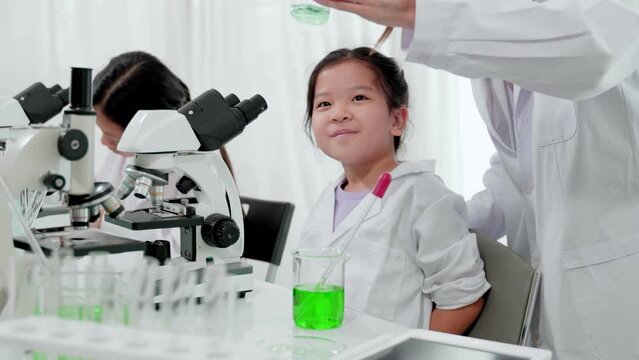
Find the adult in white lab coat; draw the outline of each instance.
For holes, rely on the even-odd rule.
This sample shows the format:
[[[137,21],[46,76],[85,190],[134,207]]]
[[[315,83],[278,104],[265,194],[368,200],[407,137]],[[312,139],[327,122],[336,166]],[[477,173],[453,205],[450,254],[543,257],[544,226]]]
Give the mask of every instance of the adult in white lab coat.
[[[96,180],[110,182],[117,188],[123,176],[125,166],[130,163],[132,154],[118,152],[117,146],[126,127],[137,111],[143,109],[177,109],[191,100],[188,87],[155,56],[141,51],[134,51],[121,54],[111,59],[107,66],[98,73],[93,81],[94,91],[93,101],[96,114],[96,123],[102,133],[101,142],[110,150],[101,162],[96,164]],[[126,229],[103,221],[100,228],[104,231],[131,238],[151,241],[160,239],[171,241],[172,256],[179,256],[179,229],[166,229],[135,231]],[[172,171],[169,175],[169,183],[165,188],[165,198],[184,197],[174,188],[180,176]],[[149,207],[151,203],[146,199],[141,200],[133,196],[130,196],[122,202],[127,210],[132,210]],[[220,153],[230,169],[230,163],[223,147]]]
[[[433,172],[433,162],[403,162],[391,172],[392,182],[381,201],[376,201],[347,249],[349,256],[345,276],[345,306],[364,313],[415,328],[427,328],[434,302],[439,310],[456,309],[473,303],[489,289],[477,249],[475,235],[468,233],[465,202],[462,197],[449,191]],[[335,201],[335,188],[345,183],[343,176],[337,182],[323,191],[311,212],[302,235],[302,247],[342,247],[345,240],[353,229],[357,220],[375,197],[370,192],[333,231],[333,212]]]
[[[543,345],[554,349],[557,359],[637,359],[639,355],[636,327],[639,322],[639,282],[635,273],[639,264],[639,50],[639,2],[630,0],[550,0],[546,1],[514,0],[424,0],[361,0],[356,3],[322,0],[325,4],[355,12],[381,24],[415,30],[407,59],[475,79],[473,86],[477,104],[497,149],[503,173],[520,194],[512,200],[523,208],[514,214],[521,219],[519,234],[528,234],[531,260],[543,273],[541,304],[541,333]],[[512,214],[502,209],[506,219]]]
[[[499,153],[490,158],[490,167],[483,176],[483,181],[486,188],[475,195],[467,202],[469,225],[477,235],[490,239],[499,239],[506,235],[508,246],[517,253],[529,263],[533,262],[531,253],[535,244],[535,233],[534,210],[532,206],[532,190],[525,192],[510,178],[507,168],[503,164]],[[535,267],[538,267],[538,254],[535,259]]]

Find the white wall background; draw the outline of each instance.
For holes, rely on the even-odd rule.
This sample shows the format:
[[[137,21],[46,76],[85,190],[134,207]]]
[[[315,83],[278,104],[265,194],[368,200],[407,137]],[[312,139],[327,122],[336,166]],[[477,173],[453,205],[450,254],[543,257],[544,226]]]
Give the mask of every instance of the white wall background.
[[[293,202],[296,207],[285,256],[276,282],[288,286],[291,278],[290,250],[296,247],[300,230],[309,208],[321,190],[339,174],[338,164],[322,155],[307,139],[302,125],[305,107],[306,84],[313,66],[328,52],[340,47],[372,46],[384,29],[350,14],[332,11],[327,25],[315,26],[298,23],[288,15],[290,0],[0,0],[0,95],[13,95],[35,82],[68,86],[71,66],[93,67],[96,72],[108,62],[109,58],[125,51],[144,50],[156,55],[188,84],[193,98],[211,87],[225,94],[233,92],[243,99],[259,92],[267,101],[270,108],[227,146],[234,168],[240,193],[247,196]],[[411,125],[401,157],[405,159],[437,158],[437,172],[451,188],[468,198],[481,188],[481,178],[493,151],[484,126],[475,109],[468,81],[421,65],[403,63],[411,90]],[[400,31],[396,30],[380,51],[403,62],[404,55],[399,47]],[[98,162],[107,150],[98,144],[96,157]],[[258,263],[256,278],[264,275],[265,267]]]

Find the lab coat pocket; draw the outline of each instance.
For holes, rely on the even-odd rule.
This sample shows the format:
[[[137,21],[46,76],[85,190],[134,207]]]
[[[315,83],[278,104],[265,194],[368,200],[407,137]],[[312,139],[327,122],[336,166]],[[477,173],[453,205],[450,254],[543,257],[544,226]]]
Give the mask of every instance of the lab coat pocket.
[[[574,136],[577,130],[577,122],[574,104],[566,100],[550,97],[535,93],[534,123],[534,137],[536,146],[547,146],[563,142],[568,140]]]
[[[345,285],[346,299],[345,306],[354,310],[366,313],[370,315],[388,320],[393,320],[398,300],[402,277],[405,265],[405,255],[403,251],[389,247],[385,244],[373,241],[355,239],[349,246],[348,251],[351,257],[346,265]]]
[[[576,340],[586,346],[591,346],[594,353],[601,359],[635,359],[632,354],[639,354],[639,346],[636,340],[636,328],[639,323],[639,313],[635,310],[639,302],[639,279],[636,274],[639,267],[639,233],[617,240],[604,242],[561,253],[561,260],[573,298],[571,304],[564,302],[564,306],[574,306],[581,322],[581,327],[589,338]]]

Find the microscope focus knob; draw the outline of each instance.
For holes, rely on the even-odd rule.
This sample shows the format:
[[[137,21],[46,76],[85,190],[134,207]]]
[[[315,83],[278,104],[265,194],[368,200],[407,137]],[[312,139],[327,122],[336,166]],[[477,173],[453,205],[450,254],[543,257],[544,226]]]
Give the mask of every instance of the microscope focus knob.
[[[86,135],[82,131],[75,129],[71,129],[58,138],[58,150],[60,155],[71,161],[75,161],[84,157],[88,151],[89,147],[89,141]]]
[[[223,248],[229,247],[238,241],[240,233],[238,226],[232,218],[221,214],[214,214],[207,216],[201,228],[201,234],[204,241],[207,245]]]

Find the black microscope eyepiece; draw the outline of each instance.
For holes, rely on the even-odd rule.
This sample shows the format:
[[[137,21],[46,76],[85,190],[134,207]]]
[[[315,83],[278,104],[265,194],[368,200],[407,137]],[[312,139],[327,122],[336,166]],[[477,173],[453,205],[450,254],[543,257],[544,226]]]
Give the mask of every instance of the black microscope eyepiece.
[[[242,132],[245,126],[254,120],[269,107],[263,97],[259,95],[240,101],[236,95],[230,94],[224,97],[216,90],[212,89],[205,92],[179,109],[177,110],[186,117],[201,144],[200,151],[210,151],[217,150]]]
[[[257,94],[250,98],[242,101],[234,107],[240,110],[243,114],[247,125],[258,117],[262,113],[267,110],[268,106],[264,98],[258,94]]]
[[[57,84],[49,88],[39,82],[30,86],[18,94],[13,97],[18,101],[29,120],[30,124],[37,124],[44,123],[59,113],[69,102],[68,89],[63,89]]]

